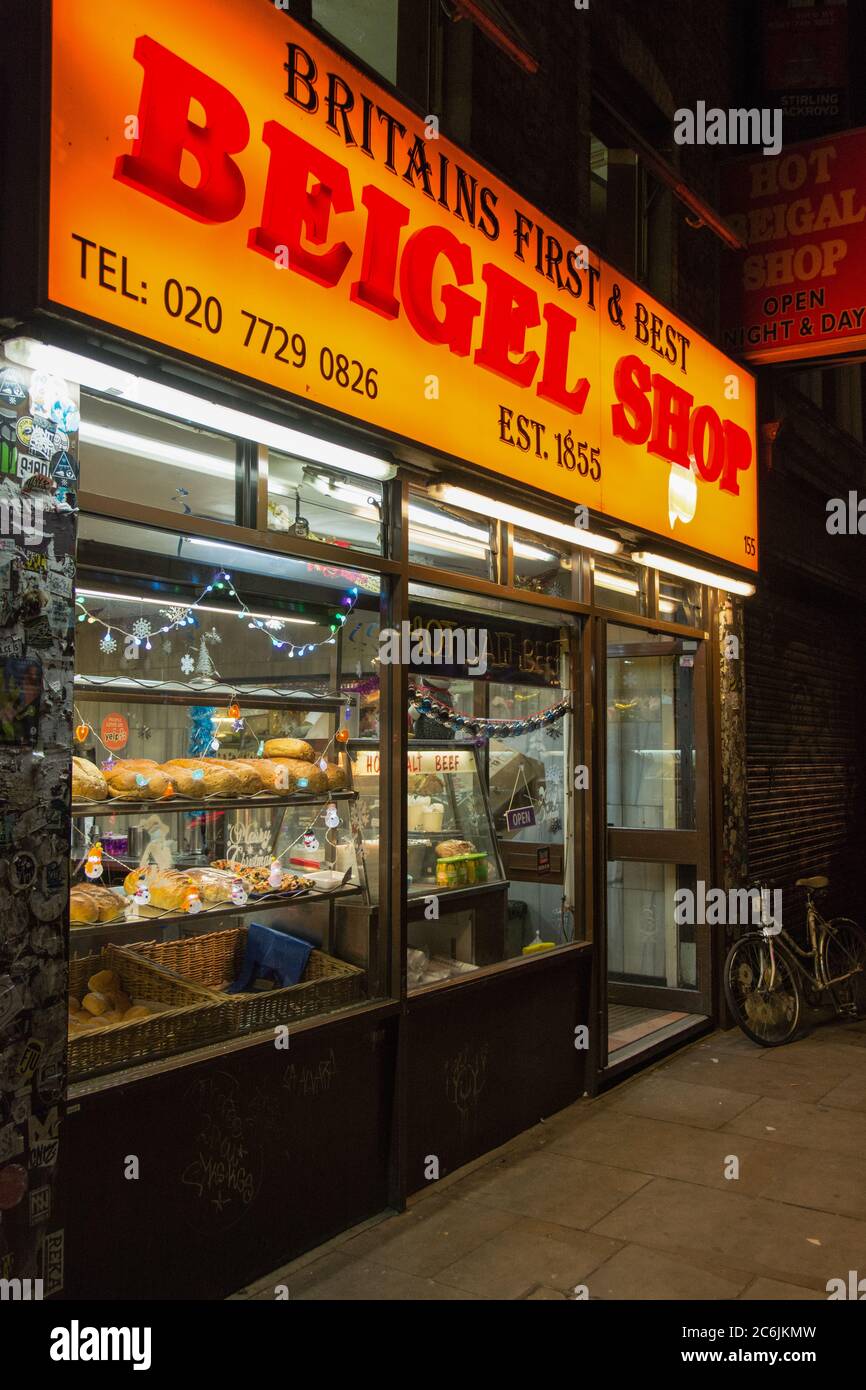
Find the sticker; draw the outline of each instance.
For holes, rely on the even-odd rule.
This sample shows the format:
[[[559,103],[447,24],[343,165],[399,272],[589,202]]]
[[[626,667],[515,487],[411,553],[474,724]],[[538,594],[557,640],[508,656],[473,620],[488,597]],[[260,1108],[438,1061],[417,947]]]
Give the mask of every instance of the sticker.
[[[55,454],[69,449],[69,438],[65,431],[55,428],[52,422],[25,415],[17,420],[16,433],[19,443],[31,453],[46,462]]]
[[[537,855],[537,872],[540,874],[546,874],[550,872],[551,865],[550,862],[550,851],[549,847],[538,848]]]
[[[58,860],[52,860],[43,868],[42,890],[47,894],[54,894],[62,890],[64,885],[63,872],[63,864]]]
[[[26,398],[27,392],[11,368],[7,368],[0,373],[0,399],[4,400],[13,406],[17,406],[20,402]]]
[[[28,1179],[26,1170],[20,1164],[8,1164],[0,1170],[0,1211],[10,1210],[20,1203],[27,1190]]]
[[[52,1167],[56,1163],[59,1149],[59,1109],[53,1105],[43,1122],[35,1115],[30,1116],[28,1126],[29,1163],[31,1168]]]
[[[16,1157],[22,1152],[24,1145],[23,1137],[15,1124],[10,1122],[0,1130],[0,1163],[4,1163],[11,1159]]]
[[[9,974],[0,976],[0,1029],[6,1028],[24,1007],[20,992]]]
[[[9,862],[9,881],[14,893],[28,889],[33,886],[37,875],[37,868],[36,861],[33,855],[25,851],[18,851]]]
[[[30,1038],[26,1045],[18,1065],[18,1074],[28,1080],[33,1077],[45,1046],[39,1039]]]
[[[127,719],[120,713],[111,713],[104,718],[101,725],[100,734],[102,743],[110,750],[121,750],[127,745],[129,737],[129,727]]]
[[[52,1194],[50,1185],[44,1185],[29,1192],[29,1224],[33,1226],[47,1220],[51,1213],[51,1198]]]
[[[74,466],[64,449],[57,460],[52,464],[51,475],[60,487],[67,487],[77,481],[77,476]]]
[[[63,1287],[64,1271],[64,1231],[61,1229],[45,1235],[42,1247],[43,1262],[42,1266],[45,1289],[45,1293],[49,1295],[61,1291]]]

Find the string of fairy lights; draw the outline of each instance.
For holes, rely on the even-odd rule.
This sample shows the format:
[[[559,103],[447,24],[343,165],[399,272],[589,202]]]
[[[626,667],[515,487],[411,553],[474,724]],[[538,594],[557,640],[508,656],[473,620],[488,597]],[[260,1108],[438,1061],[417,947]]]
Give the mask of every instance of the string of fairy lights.
[[[257,617],[236,589],[230,573],[222,569],[190,604],[167,604],[162,611],[169,620],[156,629],[143,617],[136,620],[129,630],[120,623],[108,621],[92,612],[83,594],[76,594],[78,622],[98,625],[104,632],[99,646],[107,654],[116,650],[116,633],[138,649],[153,650],[152,636],[165,636],[182,628],[196,625],[195,611],[208,613],[204,600],[213,594],[232,598],[238,605],[237,619],[246,620],[249,628],[264,633],[270,640],[273,648],[284,652],[290,657],[312,654],[320,647],[335,642],[336,636],[356,606],[359,596],[359,589],[353,585],[344,596],[328,624],[329,636],[317,642],[296,642],[282,636],[282,625],[279,619]]]

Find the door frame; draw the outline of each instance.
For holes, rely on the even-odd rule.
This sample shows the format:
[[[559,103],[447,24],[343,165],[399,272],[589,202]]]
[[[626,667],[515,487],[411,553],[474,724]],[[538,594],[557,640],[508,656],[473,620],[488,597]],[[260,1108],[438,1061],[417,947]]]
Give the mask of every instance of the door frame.
[[[683,645],[688,643],[688,654],[694,654],[693,719],[695,758],[695,830],[651,830],[614,828],[607,825],[607,635],[609,622],[641,632],[653,631],[643,615],[624,614],[596,620],[592,645],[595,670],[595,710],[593,747],[596,775],[593,781],[596,791],[595,824],[596,828],[595,881],[597,885],[595,952],[597,965],[594,1016],[599,1038],[599,1075],[618,1063],[610,1061],[607,1050],[609,1002],[628,1002],[641,1007],[656,1007],[713,1017],[714,983],[712,944],[707,925],[696,927],[696,966],[699,989],[689,990],[663,986],[608,982],[608,944],[607,867],[610,859],[677,864],[694,866],[696,880],[710,882],[712,858],[714,751],[709,705],[711,696],[708,642],[703,633],[692,637],[670,634],[664,642],[635,643],[635,655],[685,654]]]

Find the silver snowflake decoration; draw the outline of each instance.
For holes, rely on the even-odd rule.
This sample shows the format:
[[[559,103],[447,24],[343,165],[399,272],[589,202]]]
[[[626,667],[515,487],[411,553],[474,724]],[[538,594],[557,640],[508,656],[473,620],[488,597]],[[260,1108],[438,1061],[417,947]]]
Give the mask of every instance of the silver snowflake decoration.
[[[177,625],[184,621],[191,612],[189,606],[181,605],[172,605],[168,607],[160,609],[160,613],[167,619],[170,624]]]
[[[284,629],[285,624],[281,621],[274,619],[266,621],[265,625],[268,630],[280,632]]]
[[[105,654],[113,654],[117,649],[117,644],[116,639],[112,636],[110,632],[106,632],[100,640],[99,646],[101,651]]]
[[[187,654],[182,657],[180,665],[183,673],[187,675],[191,674],[193,672],[195,665],[193,658]]]
[[[148,638],[151,634],[152,630],[150,620],[143,618],[139,618],[133,624],[132,630],[133,635],[143,640]]]

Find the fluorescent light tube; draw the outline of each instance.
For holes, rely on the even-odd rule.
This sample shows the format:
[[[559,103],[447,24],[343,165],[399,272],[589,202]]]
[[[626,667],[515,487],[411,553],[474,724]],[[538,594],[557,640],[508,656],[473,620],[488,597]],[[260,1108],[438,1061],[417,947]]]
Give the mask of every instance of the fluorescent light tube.
[[[235,437],[247,439],[294,456],[368,478],[385,479],[395,476],[396,466],[354,449],[284,426],[273,423],[184,391],[148,380],[90,358],[26,338],[8,340],[5,346],[7,357],[20,365],[56,375],[113,398]]]
[[[638,595],[640,588],[638,581],[595,568],[593,575],[594,584],[599,587],[632,595]]]
[[[172,607],[182,607],[207,613],[217,613],[237,617],[239,610],[198,603],[187,604],[185,600],[172,596],[162,598],[77,587],[75,593],[83,597],[104,599],[156,606],[165,609]],[[277,621],[289,624],[316,626],[324,626],[314,620],[291,615],[256,612],[249,611],[249,616],[266,621]]]
[[[539,514],[448,483],[428,486],[427,493],[432,498],[487,517],[501,520],[516,525],[523,529],[565,541],[573,545],[614,555],[622,549],[620,542],[577,527],[566,525]]]
[[[752,596],[756,591],[756,585],[706,570],[650,552],[639,551],[631,554],[630,558],[637,563],[698,583],[730,592],[745,597]]]
[[[82,420],[80,427],[80,438],[81,442],[104,448],[108,448],[155,461],[183,467],[188,470],[234,480],[236,473],[236,462],[152,438],[99,425]]]

